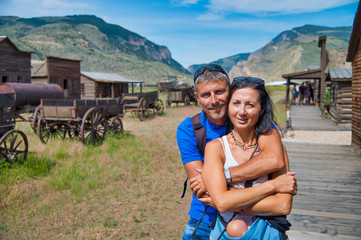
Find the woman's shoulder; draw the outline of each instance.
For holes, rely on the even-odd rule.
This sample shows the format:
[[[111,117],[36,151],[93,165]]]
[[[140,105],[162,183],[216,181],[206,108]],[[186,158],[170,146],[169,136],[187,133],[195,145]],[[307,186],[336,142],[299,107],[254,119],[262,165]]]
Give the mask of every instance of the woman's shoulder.
[[[215,139],[209,142],[208,142],[206,146],[208,147],[209,145],[209,148],[218,148],[218,147],[222,148],[223,141],[224,141],[223,137],[226,137],[224,136],[219,138],[217,138]]]

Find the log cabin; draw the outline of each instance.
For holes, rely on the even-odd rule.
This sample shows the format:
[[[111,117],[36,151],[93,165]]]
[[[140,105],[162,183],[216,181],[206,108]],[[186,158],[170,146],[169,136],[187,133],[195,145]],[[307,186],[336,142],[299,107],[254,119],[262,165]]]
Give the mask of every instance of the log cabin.
[[[81,61],[79,60],[68,59],[50,56],[47,56],[46,61],[32,61],[31,63],[32,67],[31,72],[31,82],[35,84],[45,84],[52,83],[57,84],[63,88],[64,92],[64,97],[71,99],[80,99],[81,92],[80,85],[80,67]]]
[[[144,82],[137,80],[133,80],[127,79],[120,75],[116,73],[91,72],[81,72],[81,98],[87,99],[100,98],[114,98],[121,97],[123,93],[128,93],[129,84],[131,84],[133,90],[134,88],[134,84],[140,84]]]
[[[358,149],[361,149],[361,7],[359,2],[358,9],[356,13],[353,25],[353,29],[351,35],[348,50],[347,61],[352,63],[352,95],[351,93],[352,99],[352,125],[351,129],[352,133],[352,137],[351,144]]]
[[[15,83],[31,83],[31,52],[23,51],[17,48],[13,42],[9,38],[5,36],[0,36],[0,83],[12,82]]]

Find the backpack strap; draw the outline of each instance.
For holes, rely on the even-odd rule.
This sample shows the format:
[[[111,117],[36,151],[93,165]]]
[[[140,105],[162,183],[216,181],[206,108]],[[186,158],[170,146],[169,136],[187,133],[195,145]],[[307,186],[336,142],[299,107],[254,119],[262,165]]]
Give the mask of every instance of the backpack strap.
[[[197,144],[199,152],[202,156],[204,154],[206,143],[206,130],[201,123],[200,118],[201,113],[197,113],[199,114],[194,115],[191,119],[195,135],[195,136],[197,140]]]
[[[192,124],[196,139],[197,139],[197,146],[200,154],[203,155],[205,150],[206,142],[206,130],[200,122],[200,117],[201,113],[197,113],[199,114],[194,115],[191,119]],[[188,178],[187,178],[184,183],[182,196],[180,197],[183,198],[184,196],[186,191]]]

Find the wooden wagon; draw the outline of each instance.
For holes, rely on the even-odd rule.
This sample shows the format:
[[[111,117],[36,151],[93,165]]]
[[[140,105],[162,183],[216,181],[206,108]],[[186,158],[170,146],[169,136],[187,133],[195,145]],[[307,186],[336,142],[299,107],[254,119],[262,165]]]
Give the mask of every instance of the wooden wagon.
[[[192,86],[183,85],[175,87],[171,90],[168,91],[167,102],[167,107],[171,107],[172,102],[173,103],[176,103],[178,106],[178,103],[184,103],[185,106],[189,106],[193,101],[197,106],[197,100],[194,94],[194,87]]]
[[[15,98],[14,93],[5,93],[0,95],[0,162],[7,161],[7,162],[22,161],[26,159],[28,151],[28,141],[26,135],[22,131],[14,129],[15,125],[15,121],[17,113],[15,109]]]
[[[124,131],[121,119],[123,115],[123,109],[120,98],[114,98],[112,99],[96,99],[84,100],[56,99],[42,99],[37,118],[37,135],[44,144],[51,138],[56,137],[63,138],[68,137],[72,138],[79,137],[84,144],[100,144],[103,140],[107,131],[110,129],[117,133]]]
[[[168,91],[174,88],[175,87],[175,83],[173,82],[158,82],[157,85],[157,87],[160,92],[167,91]]]
[[[124,114],[127,111],[131,111],[132,113],[137,114],[138,118],[142,121],[149,116],[150,111],[153,110],[153,113],[161,116],[164,110],[164,105],[162,100],[158,98],[158,91],[153,91],[151,92],[129,93],[123,93],[122,98],[122,102],[124,110]]]

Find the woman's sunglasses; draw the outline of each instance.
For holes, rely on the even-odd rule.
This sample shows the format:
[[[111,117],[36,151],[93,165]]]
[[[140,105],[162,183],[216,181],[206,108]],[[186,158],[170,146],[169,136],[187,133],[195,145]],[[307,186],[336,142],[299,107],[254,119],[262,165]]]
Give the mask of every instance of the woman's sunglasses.
[[[260,84],[264,84],[264,80],[260,79],[261,78],[246,77],[237,77],[232,80],[234,81],[246,81],[246,80],[256,83]]]
[[[202,67],[198,68],[194,74],[194,83],[198,77],[203,73],[205,69],[208,69],[210,71],[215,71],[220,72],[224,74],[228,77],[228,75],[224,69],[220,66],[216,64],[208,64]]]

